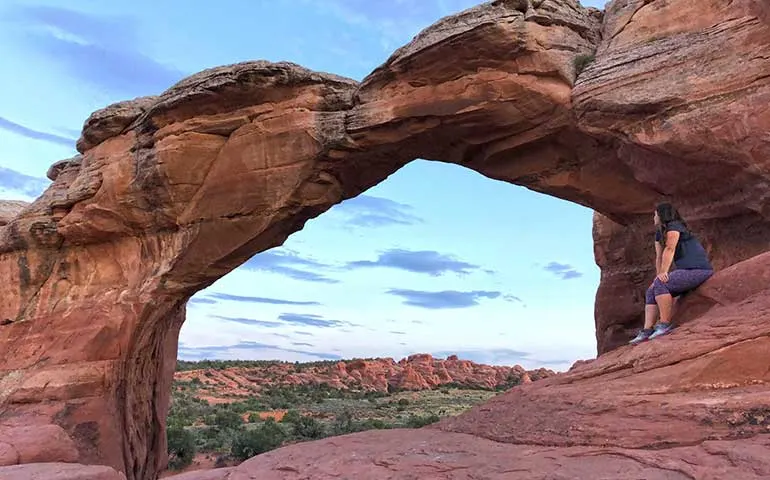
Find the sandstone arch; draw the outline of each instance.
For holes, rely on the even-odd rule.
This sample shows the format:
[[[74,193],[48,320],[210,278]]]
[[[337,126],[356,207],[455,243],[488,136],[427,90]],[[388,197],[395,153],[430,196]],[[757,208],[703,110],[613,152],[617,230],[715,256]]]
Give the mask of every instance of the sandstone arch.
[[[756,0],[704,1],[690,22],[669,22],[685,1],[615,0],[604,14],[569,0],[547,0],[540,2],[491,2],[442,20],[419,35],[360,83],[287,63],[252,62],[207,70],[184,80],[160,95],[113,105],[90,116],[77,146],[83,155],[50,169],[53,184],[39,199],[0,225],[0,275],[15,280],[2,286],[0,319],[12,322],[0,328],[0,426],[60,425],[74,447],[65,460],[115,466],[131,480],[154,478],[165,457],[164,425],[177,342],[187,299],[258,252],[280,244],[310,218],[380,182],[414,157],[460,164],[492,177],[595,208],[596,259],[603,272],[596,305],[598,351],[603,354],[622,343],[638,319],[644,282],[649,281],[649,212],[655,201],[665,197],[678,201],[703,236],[720,268],[768,250],[768,176],[770,108],[767,7]],[[595,52],[596,60],[576,79],[574,57]]]

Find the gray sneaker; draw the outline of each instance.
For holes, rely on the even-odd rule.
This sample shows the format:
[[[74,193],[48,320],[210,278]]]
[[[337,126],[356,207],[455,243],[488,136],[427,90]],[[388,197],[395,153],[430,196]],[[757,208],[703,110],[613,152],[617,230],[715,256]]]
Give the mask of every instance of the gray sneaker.
[[[652,339],[666,334],[670,332],[673,328],[670,323],[658,323],[655,327],[654,331],[649,338]]]
[[[648,339],[653,334],[654,330],[652,328],[650,329],[641,329],[635,338],[632,339],[629,343],[629,344],[634,345],[638,344]]]

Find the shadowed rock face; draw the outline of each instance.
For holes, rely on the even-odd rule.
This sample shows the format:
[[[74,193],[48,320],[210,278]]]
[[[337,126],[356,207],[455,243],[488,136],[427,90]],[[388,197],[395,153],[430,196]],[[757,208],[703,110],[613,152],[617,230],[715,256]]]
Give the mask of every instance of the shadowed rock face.
[[[379,183],[415,157],[464,165],[485,175],[588,206],[598,211],[594,224],[595,254],[603,273],[596,304],[598,352],[608,352],[626,340],[639,323],[644,289],[652,278],[651,212],[656,200],[674,200],[721,268],[768,250],[768,162],[770,158],[770,34],[767,4],[750,0],[689,2],[684,0],[617,0],[604,12],[580,7],[575,0],[490,2],[436,22],[360,83],[287,63],[250,62],[207,70],[179,82],[161,95],[116,104],[90,116],[77,147],[82,155],[51,170],[52,185],[40,198],[13,215],[0,212],[0,276],[5,279],[0,302],[0,342],[0,428],[60,426],[72,440],[80,463],[111,465],[132,480],[153,479],[165,461],[165,420],[179,334],[188,298],[261,251],[278,246],[309,219]],[[567,422],[591,433],[570,433],[566,444],[617,444],[616,415],[590,423],[585,415],[567,415],[581,397],[592,398],[582,408],[612,409],[604,382],[611,379],[631,399],[678,375],[675,367],[670,375],[636,375],[633,362],[612,351],[584,373],[522,389],[439,428],[478,435],[516,405],[521,414],[509,416],[530,426],[513,435],[480,435],[507,442],[553,444],[556,433],[537,437],[534,410],[560,396],[550,412],[551,431],[564,434]],[[671,446],[709,437],[710,426],[684,427]],[[740,332],[731,329],[692,356],[715,355]],[[741,313],[756,321],[766,318],[756,303],[741,306]],[[597,54],[576,81],[575,57]],[[627,449],[661,446],[649,439],[628,442]],[[674,361],[660,342],[661,368]],[[764,383],[766,374],[750,368],[745,375]],[[736,293],[729,300],[732,309],[749,297]],[[630,414],[646,419],[662,409]],[[692,306],[690,311],[712,308],[708,302]],[[686,387],[708,390],[712,384],[698,383]],[[685,331],[671,337],[688,344]],[[628,374],[625,380],[612,376],[619,369]],[[645,430],[647,420],[634,423],[636,429]],[[498,415],[479,415],[499,407]]]

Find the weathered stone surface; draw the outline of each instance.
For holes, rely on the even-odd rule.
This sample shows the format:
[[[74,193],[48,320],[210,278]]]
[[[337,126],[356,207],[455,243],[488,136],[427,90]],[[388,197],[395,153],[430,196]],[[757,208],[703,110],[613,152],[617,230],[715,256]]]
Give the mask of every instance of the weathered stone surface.
[[[19,201],[0,200],[0,227],[6,225],[22,211],[28,204],[27,202]]]
[[[84,123],[81,135],[76,144],[77,150],[82,153],[108,139],[119,135],[152,104],[156,103],[157,97],[153,96],[146,96],[113,104],[105,108],[92,113]]]
[[[561,480],[584,479],[609,480],[698,480],[730,478],[757,480],[770,476],[770,436],[730,442],[708,441],[698,445],[656,451],[627,449],[610,446],[553,448],[533,445],[508,445],[465,434],[449,433],[426,428],[418,430],[398,430],[372,431],[290,446],[255,457],[223,476],[211,477],[209,472],[189,473],[182,477],[169,477],[174,480],[253,480],[329,480],[343,478],[375,480],[406,479],[463,480],[479,479],[500,480]]]
[[[209,470],[186,472],[186,473],[164,477],[172,480],[227,480],[231,478],[236,468],[220,468],[218,469]]]
[[[74,443],[63,429],[56,425],[0,427],[0,466],[41,462],[74,462],[78,460],[78,452]],[[4,385],[0,381],[0,400],[2,400]]]
[[[728,1],[705,0],[696,5],[686,1],[616,0],[607,5],[603,36],[594,62],[581,74],[573,92],[573,105],[580,129],[612,147],[610,155],[640,183],[652,187],[660,198],[673,198],[696,233],[705,241],[717,269],[770,249],[770,181],[770,144],[767,133],[770,123],[770,3],[747,0]],[[615,250],[602,265],[602,282],[597,295],[597,337],[601,353],[626,341],[629,331],[639,326],[644,291],[654,273],[650,215],[646,213],[639,219],[626,219],[611,239],[603,237],[599,242]]]
[[[0,467],[0,480],[125,480],[126,476],[110,467],[104,466],[83,465],[68,463],[33,463],[22,465]]]
[[[0,225],[0,278],[0,322],[0,372],[0,423],[3,427],[59,425],[75,443],[80,463],[113,465],[131,480],[153,479],[166,462],[164,420],[186,299],[259,252],[280,244],[309,219],[378,183],[416,157],[468,166],[486,175],[592,207],[603,216],[595,221],[596,255],[603,278],[597,295],[597,341],[602,354],[622,344],[641,320],[641,296],[652,277],[651,210],[656,201],[667,198],[678,204],[721,268],[769,250],[768,236],[768,99],[770,30],[766,3],[750,0],[692,2],[685,0],[616,0],[603,15],[572,0],[526,2],[490,2],[445,19],[421,33],[360,83],[286,63],[251,62],[208,70],[184,80],[161,95],[113,105],[89,117],[78,145],[83,159],[57,171],[54,182],[39,199]],[[755,363],[765,352],[767,306],[758,286],[743,265],[708,284],[733,274],[742,287],[705,288],[683,302],[682,320],[697,319],[661,341],[632,350],[624,347],[575,368],[571,374],[528,384],[460,418],[442,423],[439,427],[517,443],[622,444],[629,448],[661,447],[660,435],[676,444],[737,436],[722,416],[740,424],[742,408],[759,409],[768,372]],[[574,58],[597,51],[596,60],[576,78]],[[756,434],[764,423],[753,416],[737,429]],[[757,256],[751,269],[766,272],[766,259]]]
[[[50,166],[47,172],[47,178],[51,180],[51,181],[55,181],[63,170],[67,168],[77,169],[80,165],[82,161],[82,155],[78,155],[69,159],[61,160],[56,162]]]

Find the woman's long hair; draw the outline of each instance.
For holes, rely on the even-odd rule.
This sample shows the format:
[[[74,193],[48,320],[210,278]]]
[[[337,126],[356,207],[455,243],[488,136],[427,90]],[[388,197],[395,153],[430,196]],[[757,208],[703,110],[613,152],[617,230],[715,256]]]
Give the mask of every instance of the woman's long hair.
[[[661,203],[656,206],[656,210],[660,220],[660,225],[658,229],[661,239],[661,244],[665,246],[665,234],[668,229],[668,225],[672,222],[677,221],[683,224],[686,230],[689,232],[689,228],[677,209],[671,203]]]

